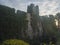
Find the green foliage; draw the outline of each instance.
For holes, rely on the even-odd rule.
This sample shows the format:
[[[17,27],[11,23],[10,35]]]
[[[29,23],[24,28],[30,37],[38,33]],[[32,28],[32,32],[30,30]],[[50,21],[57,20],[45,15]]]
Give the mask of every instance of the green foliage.
[[[3,41],[2,45],[30,45],[24,41],[15,39],[9,39],[11,40],[7,40]]]
[[[51,35],[54,34],[56,35],[57,31],[57,28],[55,23],[55,19],[53,15],[48,16],[50,17],[46,16],[44,16],[43,19],[43,23],[42,21],[43,25],[43,28],[45,32]]]

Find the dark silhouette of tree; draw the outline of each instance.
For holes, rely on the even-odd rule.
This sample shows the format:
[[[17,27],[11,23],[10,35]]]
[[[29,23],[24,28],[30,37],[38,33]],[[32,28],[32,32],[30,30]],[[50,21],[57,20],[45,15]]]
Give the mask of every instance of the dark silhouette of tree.
[[[58,31],[56,35],[57,35],[58,42],[59,42],[60,42],[60,34],[59,36],[60,32],[60,20],[59,22],[60,18],[60,13],[57,13],[55,17],[55,18],[58,22],[57,29]],[[59,43],[57,44],[59,45],[60,43]]]
[[[47,44],[48,45],[51,41],[53,43],[54,41],[54,45],[57,41],[57,35],[56,35],[58,31],[57,32],[57,28],[55,22],[55,17],[52,15],[48,16],[50,17],[46,16],[42,16],[41,18],[43,27],[43,32],[42,39],[43,37],[43,42]],[[52,35],[53,35],[53,36],[52,37]]]

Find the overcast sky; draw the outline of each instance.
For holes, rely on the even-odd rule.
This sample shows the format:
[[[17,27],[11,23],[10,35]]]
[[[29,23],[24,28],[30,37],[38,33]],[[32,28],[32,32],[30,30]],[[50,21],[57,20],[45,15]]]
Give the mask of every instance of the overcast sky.
[[[46,15],[53,14],[54,15],[58,12],[60,12],[60,0],[0,0],[0,4],[8,6],[14,8],[18,10],[27,11],[27,6],[32,3],[34,3],[34,4],[39,6],[39,9],[40,15]]]

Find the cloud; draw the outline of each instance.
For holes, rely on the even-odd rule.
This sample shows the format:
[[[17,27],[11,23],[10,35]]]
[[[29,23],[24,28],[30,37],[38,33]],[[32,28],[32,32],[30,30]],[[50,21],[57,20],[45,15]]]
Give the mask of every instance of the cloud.
[[[54,14],[55,14],[56,10],[59,6],[58,3],[57,3],[54,1],[47,1],[43,3],[40,8],[40,13],[43,15]]]
[[[39,13],[40,11],[40,15],[46,15],[53,14],[54,15],[58,12],[60,12],[60,0],[0,0],[0,4],[6,5],[10,7],[24,11],[27,11],[27,7],[30,3],[34,3],[34,4],[39,6],[39,11],[40,9]]]

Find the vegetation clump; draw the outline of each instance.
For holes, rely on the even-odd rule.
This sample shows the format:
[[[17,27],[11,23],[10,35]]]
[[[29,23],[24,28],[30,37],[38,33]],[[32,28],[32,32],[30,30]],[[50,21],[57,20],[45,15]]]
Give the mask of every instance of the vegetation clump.
[[[3,41],[2,45],[30,45],[28,43],[22,40],[12,39],[7,40]]]

